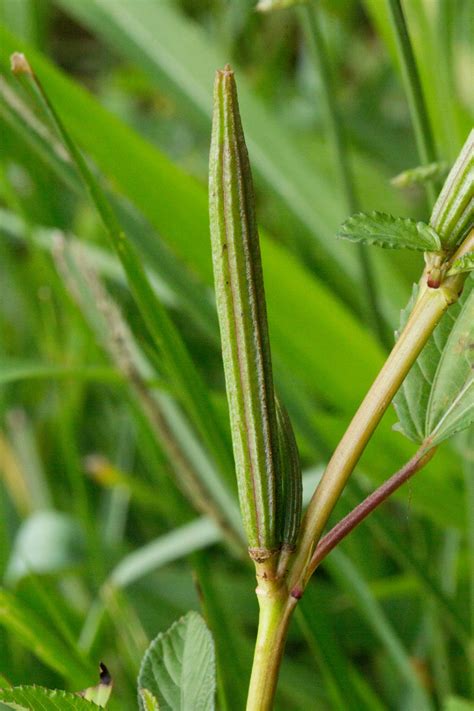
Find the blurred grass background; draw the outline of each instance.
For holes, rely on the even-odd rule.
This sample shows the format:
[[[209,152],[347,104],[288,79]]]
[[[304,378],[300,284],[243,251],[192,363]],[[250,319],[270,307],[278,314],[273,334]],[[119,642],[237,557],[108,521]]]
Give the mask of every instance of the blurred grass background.
[[[163,371],[163,355],[150,339],[92,205],[48,120],[9,76],[10,52],[25,49],[66,124],[106,186],[117,214],[146,266],[158,298],[165,305],[206,384],[229,450],[228,427],[212,288],[206,188],[213,72],[229,60],[236,71],[243,118],[256,185],[276,382],[295,424],[309,491],[380,364],[387,347],[372,330],[356,248],[336,241],[333,234],[348,212],[329,136],[322,81],[309,48],[302,8],[266,15],[256,14],[252,0],[0,0],[0,267],[2,283],[0,365],[2,423],[0,433],[0,565],[5,586],[0,590],[0,672],[12,682],[76,689],[93,681],[98,660],[106,661],[116,682],[112,709],[135,708],[135,678],[146,643],[189,608],[203,609],[216,640],[220,675],[219,702],[221,709],[243,709],[257,616],[252,571],[222,540],[219,529],[186,499],[176,481],[176,466],[148,411],[157,406],[208,488],[217,475],[231,498],[236,496],[232,471],[220,469],[197,435],[199,428]],[[472,435],[441,450],[424,472],[328,558],[304,598],[289,639],[276,708],[284,710],[454,708],[452,697],[473,695],[473,484]],[[389,178],[420,163],[385,1],[321,0],[317,4],[360,206],[428,220],[431,207],[421,186],[394,189]],[[439,160],[452,163],[473,122],[473,6],[471,0],[405,0],[405,8]],[[392,473],[410,456],[414,447],[391,430],[396,417],[389,412],[334,514],[339,518],[363,493]],[[372,250],[371,256],[386,333],[391,335],[423,263],[421,256]],[[131,377],[130,361],[145,385],[145,397]]]

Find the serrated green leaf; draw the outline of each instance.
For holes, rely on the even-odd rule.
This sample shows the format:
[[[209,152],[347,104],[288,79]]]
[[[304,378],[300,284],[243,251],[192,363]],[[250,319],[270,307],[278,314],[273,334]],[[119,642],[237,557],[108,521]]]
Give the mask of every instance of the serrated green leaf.
[[[195,612],[191,612],[173,624],[167,632],[160,634],[151,644],[143,658],[138,678],[139,693],[144,688],[156,697],[161,711],[213,711],[215,707],[215,657],[213,639],[201,616]],[[139,706],[142,711],[146,711],[143,698],[139,697]]]
[[[460,273],[467,272],[474,270],[474,251],[467,254],[454,261],[451,267],[448,272],[448,276],[453,275]]]
[[[441,242],[436,232],[429,225],[406,218],[395,217],[385,213],[375,211],[371,213],[357,213],[346,220],[339,229],[337,237],[364,244],[373,245],[394,249],[408,249],[422,251],[437,251],[441,249]]]
[[[9,707],[18,711],[24,710],[29,711],[92,711],[101,708],[94,703],[86,700],[75,694],[59,690],[52,690],[41,687],[33,686],[21,686],[8,689],[0,689],[0,700]]]
[[[445,439],[466,428],[474,422],[474,289],[471,289],[467,297],[452,329],[440,359],[433,384],[427,409],[426,430],[427,434],[432,440],[434,444],[438,444]]]
[[[464,287],[464,293],[458,303],[450,307],[421,353],[394,399],[394,405],[399,418],[398,429],[415,442],[423,442],[429,438],[432,447],[470,425],[474,420],[474,280],[469,278]],[[410,314],[417,293],[416,286],[410,303],[401,315],[401,328]]]
[[[396,395],[393,402],[399,421],[395,428],[400,431],[413,441],[420,443],[426,438],[426,414],[431,391],[432,385],[442,353],[461,307],[459,303],[452,306],[443,317],[414,364]],[[418,285],[415,285],[410,299],[405,309],[401,311],[399,331],[403,329],[409,317],[415,303],[419,289]]]

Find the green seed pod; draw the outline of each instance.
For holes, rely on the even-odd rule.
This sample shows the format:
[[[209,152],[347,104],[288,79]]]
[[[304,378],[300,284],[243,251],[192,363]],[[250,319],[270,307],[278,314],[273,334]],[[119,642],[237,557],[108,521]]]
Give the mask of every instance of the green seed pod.
[[[470,133],[460,153],[449,174],[433,209],[430,224],[441,238],[442,244],[445,249],[452,250],[461,243],[474,221],[474,128]]]
[[[278,462],[278,441],[271,360],[259,240],[256,222],[252,176],[240,118],[234,74],[227,65],[224,70],[217,72],[215,84],[213,126],[210,159],[210,224],[217,307],[221,334],[222,350],[240,505],[251,557],[258,562],[269,558],[279,547],[277,519],[277,500],[279,483]]]
[[[279,441],[279,467],[281,474],[281,494],[278,498],[279,504],[280,539],[284,549],[292,550],[295,546],[300,527],[302,507],[302,477],[300,459],[292,425],[285,407],[276,396],[275,400]]]

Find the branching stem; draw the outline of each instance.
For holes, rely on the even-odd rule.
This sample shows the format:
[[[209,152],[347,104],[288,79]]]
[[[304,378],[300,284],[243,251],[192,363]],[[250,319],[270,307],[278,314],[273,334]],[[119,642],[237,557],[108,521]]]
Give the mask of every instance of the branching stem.
[[[429,462],[435,453],[435,447],[426,452],[426,443],[424,443],[414,456],[398,471],[368,496],[337,524],[320,540],[312,557],[307,574],[312,575],[321,562],[333,549],[343,539],[373,511],[388,498],[409,479]]]

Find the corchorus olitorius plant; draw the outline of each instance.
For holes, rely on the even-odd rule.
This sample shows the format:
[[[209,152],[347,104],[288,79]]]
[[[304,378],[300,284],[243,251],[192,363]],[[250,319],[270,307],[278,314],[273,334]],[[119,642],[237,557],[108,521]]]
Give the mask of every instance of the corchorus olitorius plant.
[[[251,165],[244,135],[245,111],[240,112],[235,75],[228,64],[215,77],[209,172],[209,206],[212,261],[233,458],[220,408],[215,402],[183,336],[163,304],[162,296],[128,232],[139,234],[142,227],[124,203],[105,190],[95,164],[83,155],[34,64],[18,51],[11,56],[11,67],[22,88],[21,103],[0,83],[6,106],[35,135],[41,153],[49,151],[74,188],[81,180],[97,212],[126,279],[144,334],[139,339],[102,283],[95,267],[68,235],[54,234],[53,255],[57,275],[128,387],[133,404],[168,459],[181,492],[206,519],[186,524],[156,549],[166,563],[172,548],[193,552],[222,538],[235,558],[255,571],[259,614],[246,711],[272,710],[289,626],[310,588],[309,582],[323,560],[356,527],[433,458],[444,441],[472,427],[474,413],[474,130],[467,137],[450,170],[438,160],[400,0],[387,0],[422,165],[395,178],[397,185],[421,183],[434,206],[427,223],[376,211],[362,213],[354,187],[345,136],[317,12],[311,1],[260,0],[257,8],[263,12],[293,7],[308,36],[311,55],[322,78],[326,118],[348,218],[338,227],[338,238],[353,242],[363,279],[366,322],[385,346],[390,339],[378,301],[371,246],[423,253],[425,266],[401,316],[394,346],[329,459],[307,505],[304,509],[302,463],[293,424],[284,403],[287,393],[277,393],[277,358],[273,358]],[[215,708],[216,686],[221,709],[238,708],[227,689],[241,687],[241,678],[224,680],[210,632],[200,614],[190,612],[152,642],[142,659],[138,679],[138,703],[141,710],[172,709],[210,711]],[[418,446],[407,463],[327,530],[328,523],[350,477],[391,402],[398,416],[397,429]],[[68,655],[70,635],[52,656],[39,645],[38,653],[60,668],[62,653],[78,674],[91,673],[83,656],[95,647],[102,619],[107,613],[121,623],[120,589],[137,580],[156,558],[152,546],[141,555],[130,554],[105,577],[82,631],[77,654]],[[114,703],[110,670],[101,662],[99,683],[78,693],[59,692],[36,686],[14,687],[1,683],[0,701],[11,708],[81,711]],[[87,468],[96,479],[126,488],[127,478],[98,456],[87,459]],[[215,597],[209,583],[213,572],[198,553],[194,562],[206,614],[211,618]],[[472,662],[472,641],[445,594],[436,590],[468,660]],[[7,590],[0,599],[12,626],[26,636],[20,605]],[[421,709],[430,709],[429,694],[414,672],[401,663],[407,678],[413,680],[414,702]],[[232,644],[222,616],[213,631],[221,649]],[[141,625],[124,620],[134,630],[132,656],[141,647]],[[150,490],[136,487],[137,495],[150,504]],[[235,469],[240,515],[232,492]],[[44,629],[33,616],[32,630]],[[162,391],[155,392],[157,371]],[[325,349],[323,339],[313,347]]]

